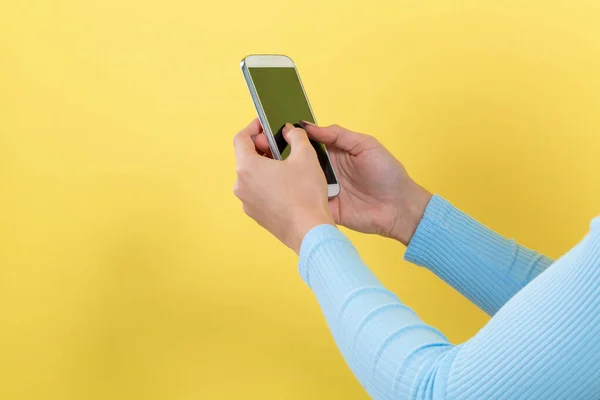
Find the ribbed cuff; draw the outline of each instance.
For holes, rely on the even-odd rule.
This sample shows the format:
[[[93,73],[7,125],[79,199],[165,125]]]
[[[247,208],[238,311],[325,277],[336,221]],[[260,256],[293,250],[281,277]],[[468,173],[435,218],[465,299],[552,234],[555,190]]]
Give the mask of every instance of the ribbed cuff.
[[[435,242],[438,228],[452,211],[454,207],[440,196],[435,194],[427,205],[425,212],[410,242],[404,255],[405,260],[417,265],[424,266],[428,265],[430,262],[428,254],[430,250]]]
[[[319,225],[311,229],[305,236],[302,242],[299,254],[299,272],[303,280],[310,286],[309,275],[309,266],[312,254],[323,244],[332,240],[348,242],[351,246],[351,243],[347,237],[333,225],[323,224],[325,225]]]

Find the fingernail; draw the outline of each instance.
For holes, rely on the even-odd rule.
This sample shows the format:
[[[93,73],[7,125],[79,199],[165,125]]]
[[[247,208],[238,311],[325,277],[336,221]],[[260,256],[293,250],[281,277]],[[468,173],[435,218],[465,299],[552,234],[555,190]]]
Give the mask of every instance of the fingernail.
[[[287,141],[287,135],[288,131],[294,128],[292,124],[290,123],[286,123],[283,128],[282,131],[282,133],[284,137]]]
[[[291,123],[287,122],[289,123],[286,123],[283,130],[283,134],[286,135],[289,130],[294,129],[294,127]]]
[[[314,124],[308,121],[302,120],[301,121],[300,119],[299,124],[302,128],[305,128],[307,126],[313,126]]]

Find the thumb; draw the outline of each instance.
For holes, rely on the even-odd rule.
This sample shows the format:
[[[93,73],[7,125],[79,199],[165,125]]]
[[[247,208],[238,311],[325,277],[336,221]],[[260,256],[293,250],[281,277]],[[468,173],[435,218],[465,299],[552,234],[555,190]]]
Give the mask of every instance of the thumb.
[[[325,127],[321,127],[306,121],[302,121],[302,126],[306,131],[310,138],[329,146],[333,146],[345,151],[350,152],[366,139],[363,135],[344,128],[337,125],[333,125]]]
[[[285,139],[291,146],[291,151],[290,156],[307,150],[313,147],[310,142],[306,132],[304,129],[295,127],[287,122],[283,130],[283,134]]]

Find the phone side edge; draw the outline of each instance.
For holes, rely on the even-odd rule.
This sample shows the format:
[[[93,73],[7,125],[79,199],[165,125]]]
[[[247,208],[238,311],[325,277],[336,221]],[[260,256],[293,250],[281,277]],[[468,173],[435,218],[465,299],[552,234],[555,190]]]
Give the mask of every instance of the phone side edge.
[[[242,60],[240,65],[244,79],[257,113],[270,148],[272,154],[274,158],[280,160],[281,157],[272,132],[269,125],[263,108],[255,88],[254,83],[250,74],[246,60],[247,57]]]

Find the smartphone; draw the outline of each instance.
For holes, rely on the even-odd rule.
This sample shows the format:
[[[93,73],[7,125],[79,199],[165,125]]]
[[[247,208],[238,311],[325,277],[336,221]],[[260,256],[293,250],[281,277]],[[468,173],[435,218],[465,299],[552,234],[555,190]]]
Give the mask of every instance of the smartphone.
[[[288,122],[297,125],[300,120],[316,123],[314,116],[295,65],[289,57],[282,55],[250,55],[242,60],[241,67],[244,77],[274,158],[281,160],[285,159],[290,153],[290,148],[283,136],[282,132],[284,125]],[[330,198],[338,195],[340,191],[340,185],[325,146],[315,141],[311,140],[326,178],[328,186],[328,194]]]

